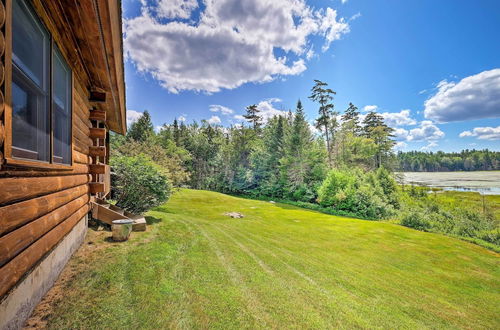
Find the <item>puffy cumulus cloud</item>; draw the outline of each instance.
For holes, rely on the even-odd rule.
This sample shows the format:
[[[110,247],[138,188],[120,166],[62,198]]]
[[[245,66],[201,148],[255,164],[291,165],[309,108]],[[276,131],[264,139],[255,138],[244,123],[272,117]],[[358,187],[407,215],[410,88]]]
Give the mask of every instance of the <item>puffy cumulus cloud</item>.
[[[143,114],[144,113],[133,110],[127,110],[126,112],[127,126],[129,126],[140,118]]]
[[[402,128],[396,128],[393,133],[395,140],[401,142],[405,141],[410,142],[435,141],[440,139],[444,137],[445,133],[441,131],[439,127],[438,127],[430,121],[422,121],[419,127],[409,130]]]
[[[276,116],[286,116],[286,111],[277,109],[274,107],[274,103],[278,103],[282,100],[278,98],[272,98],[270,99],[264,100],[260,102],[257,104],[257,108],[260,112],[259,114],[262,118],[264,122],[266,122],[270,119]]]
[[[500,140],[500,126],[496,126],[498,127],[476,127],[471,131],[465,131],[459,134],[460,137],[477,137],[478,139],[485,140]]]
[[[178,121],[183,122],[187,121],[186,120],[186,115],[181,115],[180,117],[179,115]]]
[[[401,128],[395,128],[393,134],[396,141],[404,141],[408,140],[409,131],[405,129]]]
[[[240,121],[246,121],[245,117],[242,115],[235,115],[233,118]]]
[[[163,18],[175,19],[174,18],[186,19],[190,18],[192,11],[198,8],[198,0],[159,0],[156,10],[158,17]]]
[[[376,105],[366,105],[365,107],[364,105],[363,111],[366,112],[376,111],[378,108],[378,106]]]
[[[211,118],[206,121],[210,124],[220,124],[221,122],[221,121],[220,117],[216,116],[211,116]]]
[[[305,71],[307,57],[311,58],[311,36],[321,36],[324,40],[323,51],[329,48],[330,44],[349,31],[349,25],[345,20],[337,17],[337,12],[331,8],[315,9],[307,5],[304,0],[204,0],[204,8],[196,22],[163,21],[161,17],[190,17],[194,1],[164,0],[155,5],[148,2],[143,6],[141,15],[125,21],[124,47],[127,58],[132,60],[140,72],[150,73],[165,88],[174,93],[184,90],[203,91],[209,93],[217,92],[223,89],[232,89],[249,82],[268,82],[279,76],[296,75]],[[275,49],[281,49],[285,55],[279,56],[275,55]]]
[[[227,107],[220,105],[210,105],[209,108],[210,111],[213,112],[219,112],[223,114],[224,115],[229,115],[234,113],[234,110],[231,109]]]
[[[485,71],[475,75],[467,77],[457,82],[441,81],[437,86],[437,92],[427,100],[425,102],[424,117],[439,122],[447,122],[471,120],[485,118],[495,118],[500,117],[500,69],[492,69],[494,70]]]
[[[385,123],[389,126],[394,127],[401,126],[414,125],[416,124],[416,120],[410,117],[410,110],[406,109],[407,110],[402,110],[398,113],[393,113],[385,112],[380,114],[384,117]]]
[[[437,140],[443,138],[445,134],[440,128],[433,124],[432,121],[423,121],[420,123],[420,127],[409,130],[407,141],[424,141]]]

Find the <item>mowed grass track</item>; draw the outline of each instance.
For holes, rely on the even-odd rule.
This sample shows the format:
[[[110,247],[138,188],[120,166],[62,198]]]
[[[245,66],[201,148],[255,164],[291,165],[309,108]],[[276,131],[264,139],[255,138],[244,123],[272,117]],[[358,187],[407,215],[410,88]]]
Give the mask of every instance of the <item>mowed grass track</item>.
[[[149,213],[153,222],[146,233],[134,233],[134,237],[126,243],[111,244],[93,255],[91,264],[68,284],[66,296],[57,304],[49,320],[49,328],[117,329],[122,328],[221,328],[385,328],[476,328],[500,329],[500,274],[498,254],[475,245],[445,236],[420,232],[392,224],[336,217],[280,204],[243,199],[206,191],[182,190],[175,193],[168,203]],[[244,213],[244,219],[232,219],[222,214],[231,211]]]

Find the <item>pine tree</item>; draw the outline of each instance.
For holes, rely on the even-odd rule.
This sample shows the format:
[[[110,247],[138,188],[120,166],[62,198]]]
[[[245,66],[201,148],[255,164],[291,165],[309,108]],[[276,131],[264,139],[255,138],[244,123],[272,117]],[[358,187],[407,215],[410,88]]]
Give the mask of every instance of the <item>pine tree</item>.
[[[373,111],[368,113],[363,122],[364,128],[363,126],[364,135],[368,138],[372,139],[377,146],[377,151],[375,157],[375,167],[378,168],[384,165],[384,158],[388,158],[388,156],[392,155],[392,148],[395,144],[393,140],[392,140],[394,129],[393,129],[385,124],[383,116]]]
[[[287,148],[286,166],[287,168],[287,179],[292,190],[297,188],[305,183],[308,170],[308,158],[312,143],[312,135],[310,131],[309,125],[305,117],[304,109],[300,100],[297,103],[296,110],[294,115],[290,134],[288,139]]]
[[[359,114],[358,109],[354,104],[350,103],[349,102],[349,106],[344,113],[341,118],[342,118],[342,125],[344,129],[351,132],[355,135],[359,135],[361,133],[362,129],[360,125]]]
[[[331,103],[333,100],[333,96],[337,93],[329,88],[327,88],[328,84],[323,82],[319,80],[314,80],[315,84],[311,90],[311,96],[309,96],[310,99],[320,104],[319,111],[319,116],[316,120],[316,127],[324,133],[326,141],[328,157],[330,166],[332,165],[331,144],[332,136],[334,132],[332,129],[332,124],[336,124],[332,121],[335,118],[334,107],[333,103]]]
[[[180,134],[178,122],[176,118],[175,118],[173,122],[173,128],[172,126],[173,132],[173,137],[176,144],[177,145],[179,146],[180,144]]]
[[[246,107],[246,111],[247,113],[243,116],[248,122],[252,123],[254,130],[258,129],[262,123],[262,117],[258,115],[261,111],[256,107],[258,106],[254,104]]]
[[[145,110],[141,117],[135,122],[131,125],[127,133],[127,138],[140,142],[144,142],[155,135],[153,124],[151,120],[151,116],[147,110]]]

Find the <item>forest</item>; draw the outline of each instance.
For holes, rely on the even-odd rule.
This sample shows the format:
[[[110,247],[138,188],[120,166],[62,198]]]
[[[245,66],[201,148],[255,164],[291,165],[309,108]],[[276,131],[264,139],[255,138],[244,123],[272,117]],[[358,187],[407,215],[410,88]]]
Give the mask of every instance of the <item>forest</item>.
[[[422,152],[418,151],[398,152],[397,157],[398,170],[408,172],[414,172],[457,171],[477,171],[500,170],[500,152],[491,151],[487,149],[483,150],[469,150],[467,149],[460,152],[452,152],[448,153],[441,151],[435,152]]]
[[[419,164],[418,170],[427,170],[426,163],[443,164],[450,158],[454,164],[472,163],[485,165],[480,169],[495,169],[498,165],[498,153],[483,151],[467,151],[457,154],[411,152],[394,154],[393,128],[386,125],[382,116],[375,112],[367,113],[362,121],[357,107],[351,103],[341,114],[334,109],[334,93],[325,82],[315,81],[309,98],[317,103],[318,109],[315,127],[311,127],[299,99],[294,110],[264,121],[256,105],[246,107],[246,122],[228,127],[210,124],[205,120],[188,124],[175,120],[170,124],[164,124],[157,133],[147,110],[129,129],[126,136],[113,135],[111,141],[112,159],[114,178],[114,197],[124,206],[129,198],[137,206],[137,199],[149,203],[132,211],[140,212],[159,204],[167,199],[173,187],[186,187],[262,199],[280,201],[328,213],[373,220],[380,219],[393,219],[406,226],[422,230],[443,232],[449,234],[478,240],[499,246],[500,234],[495,214],[486,206],[480,215],[473,210],[462,208],[456,203],[442,207],[418,187],[406,188],[397,183],[395,171],[398,167],[409,171],[405,164]],[[157,192],[147,199],[144,191],[146,186]],[[156,170],[160,175],[154,176]]]

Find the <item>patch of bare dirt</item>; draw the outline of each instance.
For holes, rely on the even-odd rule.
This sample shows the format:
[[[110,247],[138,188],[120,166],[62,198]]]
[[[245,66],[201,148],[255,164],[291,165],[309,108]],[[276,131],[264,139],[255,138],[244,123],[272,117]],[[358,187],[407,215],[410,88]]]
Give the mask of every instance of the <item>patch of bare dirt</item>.
[[[45,329],[47,325],[47,321],[54,311],[55,306],[64,299],[67,287],[75,277],[87,267],[92,264],[90,261],[95,258],[97,252],[109,246],[105,239],[111,236],[111,232],[101,230],[97,231],[89,229],[83,244],[72,257],[61,273],[54,285],[47,293],[35,309],[30,317],[25,324],[24,329]]]

